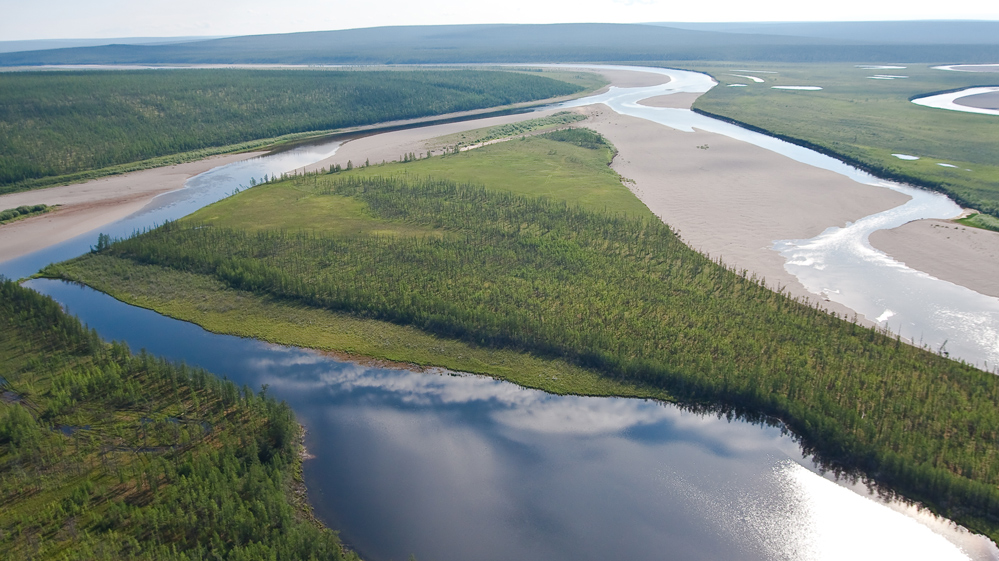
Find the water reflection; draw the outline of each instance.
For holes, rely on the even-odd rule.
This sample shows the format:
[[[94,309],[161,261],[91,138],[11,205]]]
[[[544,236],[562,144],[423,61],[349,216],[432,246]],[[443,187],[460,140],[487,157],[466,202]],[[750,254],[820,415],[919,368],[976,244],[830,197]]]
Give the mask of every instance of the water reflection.
[[[904,556],[909,559],[999,559],[995,545],[929,516],[922,520],[903,504],[890,507],[865,497],[862,486],[838,485],[817,474],[798,446],[778,429],[691,413],[673,406],[642,400],[554,396],[487,378],[443,372],[415,372],[341,362],[315,352],[208,333],[198,327],[121,303],[90,289],[57,281],[33,280],[27,285],[58,300],[106,337],[125,340],[133,347],[207,368],[253,388],[268,383],[270,393],[289,402],[309,431],[306,443],[315,458],[305,463],[305,476],[316,513],[369,560],[404,559],[414,553],[419,559],[541,559],[616,558],[639,559],[879,559]]]

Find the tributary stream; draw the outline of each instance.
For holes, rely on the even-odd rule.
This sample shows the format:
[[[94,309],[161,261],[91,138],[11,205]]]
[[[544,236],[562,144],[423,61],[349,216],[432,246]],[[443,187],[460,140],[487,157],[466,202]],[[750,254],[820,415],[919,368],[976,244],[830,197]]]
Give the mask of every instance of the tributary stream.
[[[313,458],[305,462],[305,476],[316,513],[367,559],[510,559],[886,559],[999,559],[996,545],[903,504],[870,498],[863,485],[823,477],[794,441],[778,427],[686,411],[672,405],[634,399],[561,397],[482,377],[370,367],[338,361],[314,352],[207,333],[198,327],[121,303],[89,289],[57,281],[33,280],[26,285],[56,299],[107,339],[123,340],[133,348],[205,368],[252,388],[267,384],[272,395],[288,401],[309,432],[306,443]],[[336,142],[310,146],[217,168],[190,180],[185,189],[159,197],[147,209],[100,231],[117,237],[189,213],[257,180],[320,160],[336,150]],[[651,88],[619,89],[572,104],[602,102],[619,111],[679,128],[696,127],[748,140],[805,162],[858,177],[862,174],[828,157],[686,111],[643,107],[636,101],[674,91],[699,91],[712,85],[703,75],[669,70],[673,82]],[[96,242],[97,232],[0,265],[0,275],[24,277],[47,263],[80,255]],[[906,219],[957,214],[948,199],[929,193],[930,202],[913,206]],[[782,242],[792,266],[809,267],[796,252],[811,251],[816,240]],[[954,309],[982,314],[974,297],[961,293]],[[866,247],[867,232],[855,232],[846,248]],[[864,292],[867,272],[850,270]],[[857,309],[868,316],[884,311]],[[835,269],[837,256],[823,270]]]

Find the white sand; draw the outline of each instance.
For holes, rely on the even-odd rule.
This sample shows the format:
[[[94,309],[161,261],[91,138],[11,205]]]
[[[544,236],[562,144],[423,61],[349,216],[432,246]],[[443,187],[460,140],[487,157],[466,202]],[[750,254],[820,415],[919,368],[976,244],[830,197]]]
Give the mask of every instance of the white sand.
[[[141,209],[159,194],[182,188],[188,178],[218,166],[257,156],[263,153],[257,152],[213,157],[199,161],[111,176],[83,183],[9,194],[0,196],[0,209],[14,208],[23,205],[62,205],[52,212],[0,226],[0,262],[15,258],[69,239],[125,217]]]
[[[869,239],[873,246],[912,268],[923,271],[936,277],[971,289],[988,296],[999,297],[999,233],[968,227],[946,220],[918,220],[894,229],[874,232]]]

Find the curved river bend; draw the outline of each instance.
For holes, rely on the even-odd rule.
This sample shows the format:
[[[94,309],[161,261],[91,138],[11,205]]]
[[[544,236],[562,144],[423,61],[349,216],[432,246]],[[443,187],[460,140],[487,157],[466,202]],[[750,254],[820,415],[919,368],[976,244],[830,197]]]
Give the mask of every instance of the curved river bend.
[[[171,359],[203,367],[252,388],[268,383],[270,394],[287,401],[308,430],[306,445],[315,458],[305,462],[304,473],[314,511],[367,560],[407,559],[457,560],[521,559],[554,561],[583,559],[678,560],[723,559],[788,561],[899,558],[930,561],[999,559],[999,552],[993,543],[905,505],[869,498],[863,486],[825,479],[781,429],[684,411],[673,405],[634,399],[555,396],[484,377],[370,367],[334,360],[317,352],[204,332],[200,327],[118,302],[109,296],[64,282],[38,279],[26,285],[57,300],[102,335]]]
[[[776,428],[694,414],[669,405],[636,400],[553,396],[486,378],[372,368],[334,361],[317,353],[206,333],[197,327],[123,304],[91,290],[54,281],[34,280],[27,285],[57,299],[103,335],[178,361],[201,366],[253,387],[269,383],[272,393],[289,402],[310,432],[306,443],[316,458],[306,463],[305,473],[315,511],[369,559],[431,558],[442,559],[530,559],[621,558],[736,559],[999,559],[995,544],[906,506],[869,499],[863,486],[825,479],[789,437]],[[955,216],[958,207],[941,196],[883,182],[806,149],[683,110],[643,107],[638,100],[679,91],[706,91],[714,82],[695,73],[641,68],[670,75],[674,80],[661,87],[620,89],[565,105],[605,103],[617,111],[688,131],[694,127],[735,137],[873,185],[899,190],[915,197],[910,203],[844,228],[832,227],[816,239],[776,242],[792,269],[811,290],[822,291],[873,318],[906,297],[878,303],[883,269],[904,284],[921,275],[929,280],[914,299],[917,310],[896,313],[926,330],[936,316],[918,301],[935,302],[941,282],[896,264],[866,244],[869,231],[918,218]],[[330,142],[224,166],[191,179],[185,189],[159,197],[147,209],[100,231],[118,236],[187,214],[267,175],[279,174],[331,156],[339,144]],[[83,254],[96,239],[96,232],[0,266],[0,273],[16,278],[31,274],[43,265]],[[973,296],[960,292],[947,313],[982,313]],[[994,331],[994,317],[983,324]]]

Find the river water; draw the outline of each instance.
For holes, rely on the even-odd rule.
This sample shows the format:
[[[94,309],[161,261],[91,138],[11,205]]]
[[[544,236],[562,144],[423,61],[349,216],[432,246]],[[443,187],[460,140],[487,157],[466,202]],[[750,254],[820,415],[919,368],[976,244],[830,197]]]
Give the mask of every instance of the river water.
[[[366,559],[374,561],[409,558],[444,560],[711,559],[768,560],[885,559],[930,560],[999,559],[999,551],[992,543],[908,506],[868,497],[864,486],[825,479],[781,428],[683,411],[676,406],[638,399],[555,396],[484,377],[370,367],[334,360],[320,353],[205,332],[199,327],[119,302],[104,294],[65,282],[38,279],[26,285],[57,300],[106,338],[126,341],[130,347],[205,368],[251,388],[269,384],[268,393],[288,402],[308,431],[306,445],[315,458],[304,462],[304,473],[314,511]]]
[[[315,459],[306,462],[305,474],[316,513],[370,560],[403,559],[414,553],[420,559],[566,559],[608,557],[639,559],[886,559],[999,559],[995,544],[904,505],[869,499],[863,485],[825,478],[787,434],[776,428],[691,413],[669,405],[639,400],[553,396],[487,378],[367,367],[337,361],[313,352],[206,333],[197,327],[120,303],[92,290],[55,281],[34,280],[27,285],[54,297],[107,338],[127,341],[131,347],[203,367],[252,387],[269,384],[271,393],[288,401],[310,432],[306,442]],[[190,179],[185,189],[159,197],[145,210],[99,231],[119,236],[185,215],[265,176],[286,172],[332,155],[339,144],[330,142],[224,166]],[[694,127],[733,136],[862,181],[920,196],[923,192],[877,181],[831,158],[683,110],[649,108],[636,104],[638,100],[675,91],[702,91],[713,84],[703,75],[669,70],[669,85],[619,90],[567,105],[601,102],[618,111],[689,131]],[[96,232],[0,266],[0,274],[19,279],[48,263],[80,255],[96,242]],[[954,216],[956,206],[940,196],[926,193],[922,203],[893,209],[903,217]],[[845,276],[860,285],[838,286],[820,277],[830,297],[879,288],[869,272],[853,270]],[[813,251],[814,240],[775,242],[803,272],[831,270],[837,262],[819,268],[793,251]],[[853,242],[831,244],[847,252],[865,244],[870,225],[844,235]],[[953,305],[958,312],[975,306],[965,301]]]

